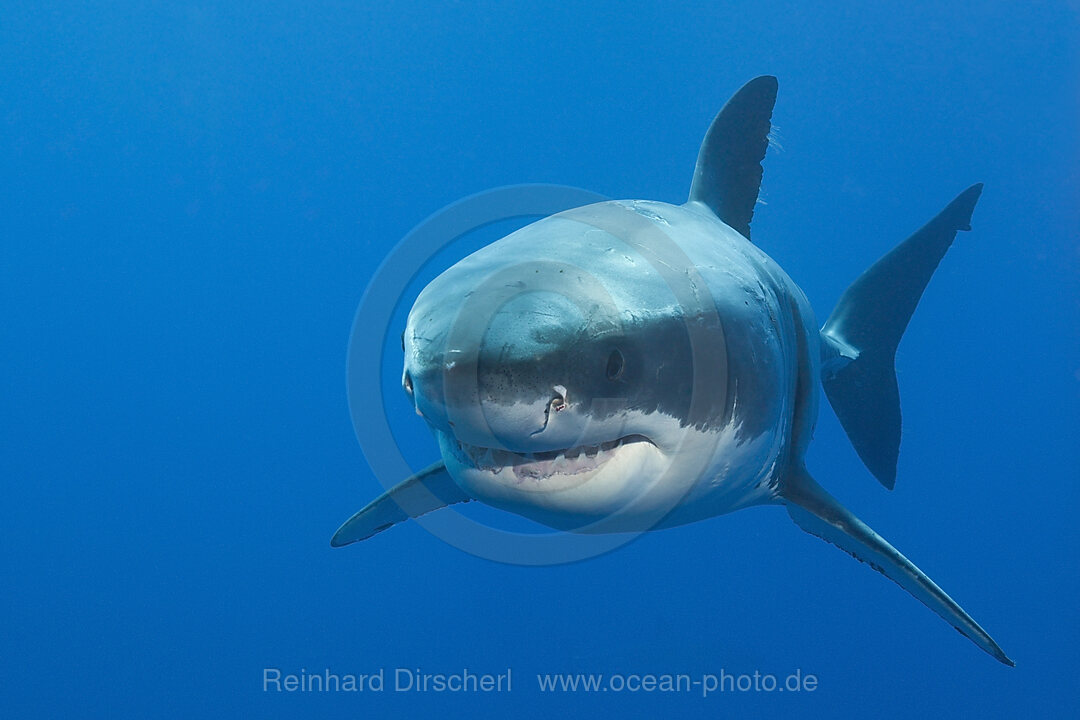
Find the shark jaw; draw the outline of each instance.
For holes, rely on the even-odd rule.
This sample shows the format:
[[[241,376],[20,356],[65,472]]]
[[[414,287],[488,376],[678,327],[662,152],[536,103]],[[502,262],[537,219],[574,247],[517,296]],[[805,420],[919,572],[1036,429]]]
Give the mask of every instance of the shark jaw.
[[[478,470],[491,472],[497,475],[505,471],[511,471],[517,483],[532,481],[543,482],[555,476],[572,476],[595,471],[612,459],[622,447],[636,443],[652,443],[644,435],[632,434],[610,441],[557,450],[520,453],[502,449],[487,448],[470,445],[454,439],[455,454],[460,461]]]
[[[448,470],[458,484],[479,499],[497,506],[507,503],[528,505],[563,506],[571,513],[605,511],[609,509],[611,500],[637,484],[640,476],[654,481],[656,472],[669,464],[666,455],[646,435],[628,434],[612,440],[562,449],[526,453],[470,445],[443,431],[437,431],[440,448]]]

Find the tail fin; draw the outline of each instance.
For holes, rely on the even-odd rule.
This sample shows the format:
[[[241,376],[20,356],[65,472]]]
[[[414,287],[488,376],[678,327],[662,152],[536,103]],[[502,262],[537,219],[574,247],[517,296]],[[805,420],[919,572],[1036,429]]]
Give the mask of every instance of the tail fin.
[[[901,432],[899,396],[894,366],[895,352],[912,314],[930,278],[959,230],[970,230],[970,219],[982,189],[981,182],[965,190],[932,220],[865,271],[845,292],[821,331],[825,352],[831,355],[823,364],[823,384],[827,396],[854,447],[870,471],[889,489],[894,487]]]
[[[787,480],[782,492],[790,516],[805,531],[835,545],[888,577],[936,613],[983,650],[1005,665],[1014,666],[1013,662],[985,630],[932,580],[890,544],[859,519],[816,483],[803,468],[798,468]]]

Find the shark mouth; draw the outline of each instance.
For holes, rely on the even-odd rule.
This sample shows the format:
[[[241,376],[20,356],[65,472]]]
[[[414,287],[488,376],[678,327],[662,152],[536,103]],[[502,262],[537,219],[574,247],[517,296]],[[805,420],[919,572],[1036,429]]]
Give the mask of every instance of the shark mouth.
[[[595,470],[611,459],[622,447],[638,443],[653,443],[645,436],[633,434],[615,440],[592,445],[584,445],[566,449],[528,453],[518,453],[506,450],[481,447],[470,445],[453,438],[452,442],[458,458],[464,464],[483,471],[488,471],[498,474],[508,468],[512,470],[518,482],[543,479],[556,475],[575,475]]]

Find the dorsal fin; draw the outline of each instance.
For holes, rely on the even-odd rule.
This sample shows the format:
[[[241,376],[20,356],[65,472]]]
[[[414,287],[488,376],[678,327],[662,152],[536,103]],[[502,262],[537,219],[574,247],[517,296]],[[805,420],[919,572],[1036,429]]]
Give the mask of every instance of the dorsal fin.
[[[725,223],[749,239],[750,226],[763,172],[761,164],[766,152],[771,125],[770,121],[777,92],[777,79],[772,76],[760,76],[746,83],[724,106],[713,121],[701,145],[688,201],[704,203]]]

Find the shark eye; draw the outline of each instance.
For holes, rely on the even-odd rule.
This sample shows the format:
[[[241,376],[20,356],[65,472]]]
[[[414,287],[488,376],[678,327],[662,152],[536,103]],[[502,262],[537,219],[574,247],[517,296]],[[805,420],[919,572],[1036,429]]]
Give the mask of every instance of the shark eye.
[[[618,349],[614,349],[611,353],[608,359],[606,369],[606,377],[613,381],[619,379],[623,372],[625,364],[624,356]]]
[[[413,383],[410,374],[406,373],[403,380],[403,386],[407,394],[411,397],[413,394]]]

